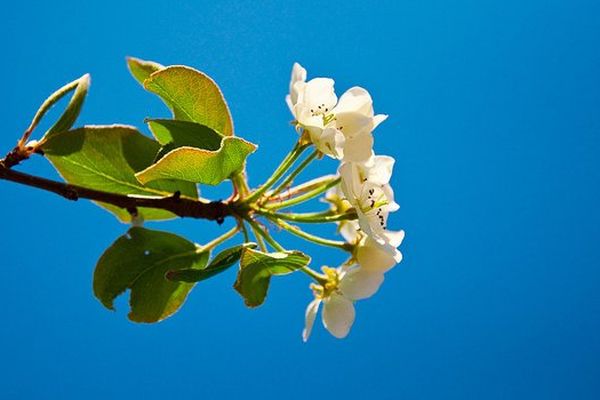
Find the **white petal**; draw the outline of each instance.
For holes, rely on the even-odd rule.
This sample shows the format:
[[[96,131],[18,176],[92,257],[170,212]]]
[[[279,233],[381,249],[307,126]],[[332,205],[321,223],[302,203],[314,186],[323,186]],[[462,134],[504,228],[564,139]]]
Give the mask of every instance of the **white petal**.
[[[355,317],[355,310],[352,301],[343,296],[334,293],[331,296],[324,300],[324,306],[322,316],[324,327],[334,336],[340,339],[347,336],[354,321]]]
[[[378,185],[383,185],[388,184],[391,178],[392,173],[395,160],[393,157],[387,156],[376,156],[371,159],[371,164],[368,169],[368,175],[367,177],[368,181]]]
[[[323,124],[323,120],[322,116],[318,116],[312,115],[309,108],[303,103],[299,103],[294,106],[294,108],[292,112],[300,124],[304,127],[317,127],[321,129],[324,128]]]
[[[400,246],[405,236],[405,232],[402,230],[398,231],[387,231],[386,236],[388,241],[390,245],[396,248]]]
[[[304,342],[308,340],[311,333],[315,318],[316,317],[321,300],[319,299],[314,299],[307,307],[305,314],[305,327],[302,333],[302,337]]]
[[[337,101],[337,97],[334,91],[334,80],[327,78],[314,78],[305,84],[302,102],[310,109],[313,114],[317,114],[329,112],[333,109]]]
[[[387,212],[393,212],[397,211],[400,207],[394,200],[394,192],[392,188],[389,184],[388,184],[381,186],[381,189],[384,194],[384,196],[388,203],[384,208]]]
[[[303,85],[297,85],[297,83],[305,83],[307,76],[307,72],[299,63],[294,63],[292,70],[289,88],[289,94],[286,100],[291,111],[293,112],[293,107],[298,101],[299,94],[303,88]]]
[[[352,300],[359,300],[371,297],[371,296],[377,292],[384,280],[383,272],[367,270],[359,267],[356,267],[346,272],[340,281],[339,287],[344,296]]]
[[[357,206],[357,194],[359,193],[360,187],[362,183],[358,175],[355,167],[352,162],[343,162],[338,169],[338,173],[341,178],[341,182],[340,186],[342,190],[346,199],[355,207]]]
[[[315,141],[313,141],[318,149],[323,153],[334,158],[339,159],[343,156],[343,152],[345,141],[344,135],[341,132],[334,128],[325,128],[321,133],[320,137]]]
[[[389,243],[380,243],[371,237],[367,237],[357,248],[356,253],[356,259],[359,264],[364,270],[382,273],[387,271],[401,261],[402,257],[401,253],[393,246]]]
[[[357,112],[347,112],[339,113],[339,112],[335,114],[335,126],[342,131],[347,138],[353,138],[356,136],[366,133],[370,133],[373,129],[373,122],[372,118]]]
[[[368,160],[373,154],[373,137],[370,132],[366,132],[356,136],[352,138],[346,138],[346,140],[343,149],[344,161],[359,162]]]
[[[351,243],[355,243],[358,238],[358,232],[359,226],[357,221],[353,220],[343,221],[340,224],[339,232],[346,242]]]
[[[358,87],[353,87],[345,92],[340,98],[338,104],[335,109],[335,114],[346,112],[357,112],[369,117],[373,117],[374,114],[372,104],[372,100],[370,94],[364,88]]]
[[[380,114],[373,117],[373,130],[380,124],[385,121],[388,117],[388,115]]]

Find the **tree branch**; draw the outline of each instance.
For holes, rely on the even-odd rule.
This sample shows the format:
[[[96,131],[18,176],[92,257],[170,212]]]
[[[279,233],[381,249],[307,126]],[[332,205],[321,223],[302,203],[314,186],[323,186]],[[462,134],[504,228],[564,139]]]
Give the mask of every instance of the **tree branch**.
[[[141,207],[160,209],[169,211],[178,216],[212,220],[222,223],[225,217],[234,215],[234,209],[231,204],[219,201],[206,202],[180,197],[179,191],[168,197],[152,197],[146,196],[124,195],[90,189],[79,186],[47,179],[12,170],[9,168],[19,162],[8,158],[0,160],[0,179],[6,180],[55,193],[69,200],[75,201],[81,198],[110,204],[127,210],[134,213]]]

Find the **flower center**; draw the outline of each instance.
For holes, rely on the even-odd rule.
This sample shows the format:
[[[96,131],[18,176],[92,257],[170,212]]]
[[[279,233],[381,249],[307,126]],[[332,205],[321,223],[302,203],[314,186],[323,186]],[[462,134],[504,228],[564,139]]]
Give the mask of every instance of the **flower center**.
[[[315,297],[319,299],[325,299],[329,297],[334,293],[338,291],[339,281],[340,283],[340,277],[338,272],[336,269],[324,266],[322,269],[323,272],[327,278],[327,281],[322,285],[315,284],[311,284],[310,287],[313,291]]]

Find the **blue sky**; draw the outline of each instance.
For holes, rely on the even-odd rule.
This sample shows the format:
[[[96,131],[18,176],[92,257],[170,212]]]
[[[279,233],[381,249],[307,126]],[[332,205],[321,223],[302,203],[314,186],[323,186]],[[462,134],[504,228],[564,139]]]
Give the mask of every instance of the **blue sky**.
[[[94,2],[12,2],[5,6],[0,31],[3,46],[0,149],[10,150],[42,100],[57,87],[89,71],[93,85],[78,124],[127,123],[145,130],[143,118],[169,116],[161,102],[141,89],[126,71],[124,57],[131,55],[168,64],[188,64],[208,73],[220,84],[232,110],[237,134],[261,146],[247,164],[253,185],[260,183],[295,141],[284,99],[292,63],[299,60],[313,76],[333,76],[339,93],[357,84],[370,90],[377,111],[391,116],[376,132],[375,152],[397,158],[393,183],[401,209],[391,219],[391,227],[405,229],[404,260],[388,277],[376,297],[357,304],[357,321],[348,339],[338,342],[317,325],[308,345],[300,341],[304,309],[311,298],[304,275],[274,280],[266,304],[249,311],[232,288],[234,270],[196,287],[181,312],[158,325],[138,325],[127,321],[127,297],[117,300],[117,312],[108,312],[92,297],[92,267],[105,248],[127,228],[89,202],[70,203],[50,194],[1,181],[0,290],[5,300],[0,330],[0,393],[7,398],[171,398],[177,395],[204,398],[487,398],[598,398],[600,391],[599,293],[600,181],[600,3],[592,1],[422,1],[362,2]],[[184,220],[152,225],[204,243],[221,227],[203,221]],[[307,250],[319,264],[336,264],[342,256],[281,235],[287,247]],[[55,178],[46,161],[37,157],[19,169]],[[334,172],[336,164],[328,161],[314,165],[307,176]],[[205,196],[225,197],[226,189],[202,188]],[[331,234],[334,227],[323,227],[318,233]]]

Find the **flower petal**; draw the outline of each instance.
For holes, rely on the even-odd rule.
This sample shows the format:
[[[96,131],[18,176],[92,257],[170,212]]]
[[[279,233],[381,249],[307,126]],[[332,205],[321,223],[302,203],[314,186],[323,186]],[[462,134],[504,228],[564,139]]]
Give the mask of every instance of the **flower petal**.
[[[339,287],[344,296],[352,300],[359,300],[369,298],[377,292],[384,280],[384,276],[382,272],[369,270],[359,267],[355,267],[345,273],[339,283]]]
[[[333,336],[340,339],[347,336],[354,321],[355,317],[355,310],[352,301],[341,295],[335,293],[324,300],[324,306],[322,316],[324,326]]]
[[[289,107],[292,112],[294,111],[294,106],[298,103],[298,99],[299,95],[303,89],[303,85],[306,80],[307,76],[307,72],[299,63],[294,63],[292,70],[289,88],[289,94],[286,98],[286,103],[287,101]]]
[[[374,156],[370,161],[368,166],[368,170],[367,177],[368,181],[378,185],[383,185],[388,184],[391,178],[392,173],[395,160],[392,156]]]
[[[379,114],[373,117],[373,130],[380,124],[385,121],[388,117],[388,115],[383,114]]]
[[[345,92],[340,98],[335,110],[335,114],[346,112],[357,112],[368,117],[373,117],[374,113],[372,103],[372,99],[368,91],[360,87],[353,87]]]
[[[343,149],[344,161],[359,162],[365,161],[369,159],[373,154],[373,149],[372,151],[374,141],[373,136],[370,132],[365,132],[351,138],[346,138],[346,140]]]
[[[357,248],[356,253],[356,258],[358,263],[364,270],[382,273],[386,272],[402,260],[402,254],[390,243],[380,243],[376,240],[368,236]]]
[[[302,337],[304,342],[305,342],[309,339],[314,323],[315,318],[317,314],[321,301],[320,299],[314,299],[307,307],[305,314],[305,327],[302,333]]]
[[[365,133],[371,133],[373,126],[373,122],[372,118],[357,112],[344,112],[335,114],[335,126],[344,133],[345,137],[352,138]]]
[[[402,230],[398,231],[387,231],[386,236],[390,245],[396,248],[400,246],[403,241],[405,236],[405,232]]]
[[[314,114],[321,114],[331,111],[337,102],[337,97],[334,91],[334,80],[327,78],[315,78],[305,83],[302,101],[309,110]]]
[[[318,149],[323,153],[334,158],[339,159],[342,157],[343,151],[344,146],[346,141],[343,134],[336,129],[332,128],[325,128],[321,133],[319,138],[315,141],[313,141]]]
[[[346,242],[353,243],[357,242],[358,237],[359,233],[358,232],[359,226],[357,220],[350,220],[346,221],[341,221],[339,227],[339,232]]]

